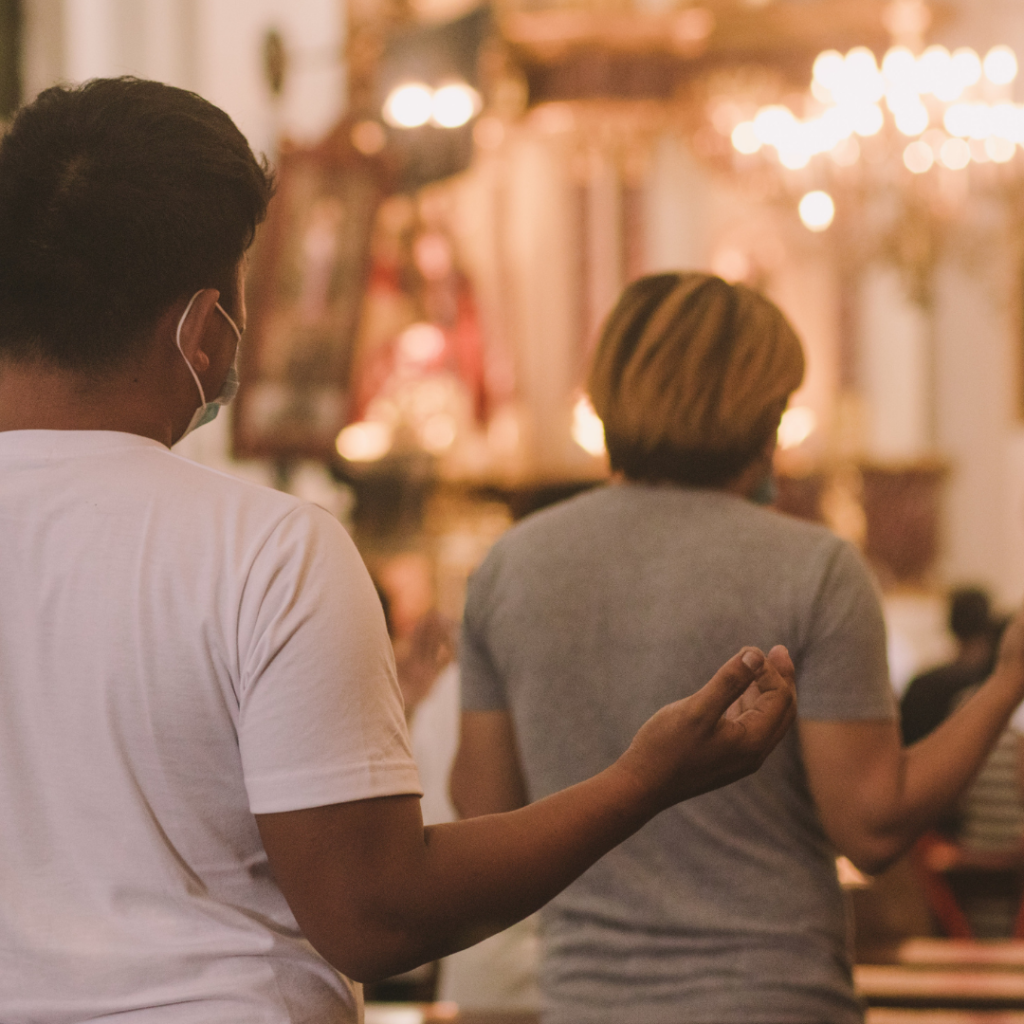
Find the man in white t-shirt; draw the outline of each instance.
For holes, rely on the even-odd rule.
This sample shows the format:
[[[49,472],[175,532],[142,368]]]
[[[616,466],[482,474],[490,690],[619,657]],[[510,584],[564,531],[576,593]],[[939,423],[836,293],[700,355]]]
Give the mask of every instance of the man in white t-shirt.
[[[93,1021],[241,1024],[358,1020],[359,985],[457,950],[528,915],[663,808],[755,771],[789,726],[794,706],[792,667],[784,650],[742,649],[695,697],[666,706],[645,725],[621,760],[600,775],[520,811],[426,829],[383,614],[365,570],[340,524],[315,507],[189,463],[169,448],[230,398],[245,311],[242,260],[272,193],[271,181],[228,116],[199,97],[158,83],[119,78],[48,90],[19,114],[0,145],[0,791],[0,1017],[5,1024]]]

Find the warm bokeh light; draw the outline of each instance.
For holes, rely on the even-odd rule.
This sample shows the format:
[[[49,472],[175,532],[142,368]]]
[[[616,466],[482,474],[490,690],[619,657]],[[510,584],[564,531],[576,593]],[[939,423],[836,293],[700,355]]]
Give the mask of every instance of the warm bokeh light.
[[[404,329],[398,340],[398,355],[404,361],[420,365],[426,365],[438,359],[444,352],[446,343],[444,332],[436,325],[426,322],[417,322]]]
[[[968,166],[971,159],[970,147],[967,142],[960,138],[953,138],[947,140],[940,149],[940,160],[945,167],[952,170],[960,170]]]
[[[916,91],[917,77],[917,63],[913,54],[907,47],[897,46],[890,49],[883,58],[882,69],[883,74],[888,83],[896,88]]]
[[[1014,81],[1018,72],[1018,64],[1014,51],[1007,46],[1000,45],[992,48],[987,54],[984,60],[983,66],[985,77],[995,85],[1007,85]]]
[[[804,442],[813,433],[817,426],[817,416],[810,407],[798,406],[786,410],[781,419],[777,435],[778,447],[784,450],[795,448]]]
[[[1014,156],[1016,151],[1016,147],[1015,143],[1007,139],[996,136],[991,136],[985,140],[985,152],[994,163],[1005,163],[1010,161]]]
[[[978,83],[982,76],[982,64],[979,56],[974,50],[968,47],[963,47],[956,50],[952,55],[952,62],[955,73],[966,89]]]
[[[1017,146],[1024,147],[1024,105],[1004,100],[991,84],[1006,86],[1017,75],[1017,58],[1008,46],[994,46],[983,61],[973,49],[964,46],[951,53],[944,46],[931,45],[917,58],[906,46],[894,46],[884,55],[880,68],[871,50],[858,46],[844,55],[832,49],[819,54],[814,63],[811,116],[800,117],[793,111],[802,109],[802,103],[764,105],[747,119],[739,115],[725,121],[719,130],[730,138],[735,152],[750,156],[767,149],[786,168],[795,171],[810,167],[816,158],[827,154],[838,167],[853,167],[865,151],[875,160],[882,158],[877,143],[868,143],[863,150],[856,137],[866,139],[883,134],[892,139],[887,123],[912,141],[903,149],[904,165],[915,174],[924,174],[938,161],[948,170],[963,170],[971,163],[1006,163],[1014,158]]]
[[[839,91],[831,90],[838,100],[858,103],[877,103],[884,95],[885,81],[877,65],[875,57],[871,50],[866,47],[856,47],[848,52],[844,60],[844,78]]]
[[[419,429],[419,438],[424,449],[433,454],[439,455],[450,449],[457,436],[457,425],[454,417],[445,413],[439,413],[428,417]]]
[[[433,96],[429,87],[421,83],[407,83],[395,88],[388,96],[383,109],[383,116],[386,122],[394,127],[411,128],[422,126],[430,120],[433,107]]]
[[[731,135],[732,144],[737,151],[746,155],[754,154],[760,150],[762,143],[752,121],[745,121],[737,125]]]
[[[582,394],[576,402],[573,408],[572,427],[572,436],[576,444],[590,455],[597,457],[603,456],[606,451],[604,430],[602,421],[597,415],[588,396]]]
[[[753,122],[753,127],[757,138],[764,144],[770,144],[777,147],[784,144],[796,128],[797,124],[796,118],[789,108],[781,105],[770,105],[759,110]]]
[[[437,89],[432,98],[432,119],[437,125],[447,128],[456,128],[468,123],[480,108],[479,97],[475,90],[465,83],[450,83]]]
[[[336,441],[336,448],[339,454],[348,461],[359,462],[377,461],[386,455],[391,449],[393,438],[392,428],[383,422],[361,421],[346,426],[338,435]]]
[[[913,137],[921,134],[928,128],[930,121],[929,113],[926,107],[919,102],[902,108],[895,113],[895,121],[897,129],[904,135]]]
[[[858,106],[851,111],[851,115],[855,132],[862,137],[870,137],[879,133],[884,126],[884,116],[880,107],[876,103]]]
[[[832,224],[835,214],[835,207],[833,199],[827,192],[817,190],[805,194],[802,198],[799,205],[799,213],[801,220],[809,230],[817,232],[826,230]]]
[[[834,50],[828,50],[819,54],[814,63],[813,70],[813,78],[832,93],[840,86],[844,76],[845,64],[842,54]]]
[[[923,174],[930,170],[935,161],[935,156],[930,146],[924,142],[919,140],[909,144],[904,151],[904,163],[908,170],[915,174]]]
[[[917,60],[918,78],[918,88],[923,93],[935,93],[942,88],[944,84],[950,80],[953,73],[953,67],[950,53],[944,46],[934,45],[927,48]]]

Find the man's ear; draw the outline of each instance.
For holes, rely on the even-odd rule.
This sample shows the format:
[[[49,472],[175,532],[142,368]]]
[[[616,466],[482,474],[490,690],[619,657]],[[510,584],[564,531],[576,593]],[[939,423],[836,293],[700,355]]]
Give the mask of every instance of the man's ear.
[[[176,304],[172,311],[172,345],[180,338],[180,349],[185,358],[197,373],[202,373],[210,367],[210,357],[206,349],[205,339],[221,293],[215,289],[202,289],[190,299]],[[181,320],[180,334],[178,332],[178,324]]]

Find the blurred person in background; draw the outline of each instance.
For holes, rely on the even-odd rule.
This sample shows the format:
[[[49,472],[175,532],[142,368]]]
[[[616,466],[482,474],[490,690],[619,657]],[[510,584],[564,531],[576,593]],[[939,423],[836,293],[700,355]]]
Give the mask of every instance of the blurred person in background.
[[[705,274],[668,272],[629,284],[604,326],[589,379],[590,396],[605,428],[613,482],[527,518],[501,537],[469,583],[460,652],[464,713],[451,790],[460,813],[469,817],[524,807],[615,762],[638,723],[665,700],[693,690],[741,636],[783,637],[797,670],[798,722],[756,775],[679,806],[656,819],[584,875],[541,912],[541,977],[544,1024],[857,1024],[864,1014],[853,988],[846,903],[835,873],[837,851],[870,873],[892,861],[963,792],[1024,693],[1024,620],[1010,625],[994,672],[973,699],[923,742],[904,752],[886,664],[885,631],[876,588],[858,551],[825,528],[760,507],[771,495],[773,453],[780,416],[805,372],[801,344],[780,311],[759,293]]]
[[[1004,730],[969,788],[937,825],[930,852],[921,851],[930,863],[945,857],[950,869],[944,874],[976,938],[1006,938],[1012,936],[1021,901],[1024,872],[1024,742],[1020,710]],[[957,645],[955,659],[912,678],[901,700],[901,720],[904,744],[913,744],[932,732],[957,708],[969,699],[991,672],[997,654],[999,637],[1006,624],[992,614],[990,594],[981,587],[959,587],[950,592],[948,625]],[[951,846],[938,850],[935,842],[946,839]]]
[[[950,714],[964,690],[981,682],[991,671],[995,658],[1000,625],[992,616],[990,595],[984,589],[972,586],[955,588],[949,595],[948,626],[956,645],[956,653],[952,662],[931,669],[914,677],[907,685],[900,702],[902,735],[905,744],[910,745],[928,735]]]

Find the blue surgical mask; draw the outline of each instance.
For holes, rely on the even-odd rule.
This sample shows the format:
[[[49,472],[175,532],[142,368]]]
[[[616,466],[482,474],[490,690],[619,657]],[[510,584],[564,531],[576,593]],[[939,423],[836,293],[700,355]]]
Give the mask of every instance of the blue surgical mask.
[[[199,392],[200,403],[181,438],[183,438],[197,428],[210,422],[216,417],[221,406],[228,404],[236,396],[239,386],[239,377],[237,369],[238,349],[236,348],[235,360],[229,369],[219,393],[211,400],[207,401],[202,385],[195,370],[183,353],[180,338],[182,327],[200,291],[191,297],[178,323],[176,333],[176,344],[192,375]],[[226,319],[235,333],[239,348],[241,341],[241,333],[233,319],[218,302],[214,306]]]

